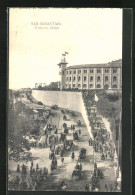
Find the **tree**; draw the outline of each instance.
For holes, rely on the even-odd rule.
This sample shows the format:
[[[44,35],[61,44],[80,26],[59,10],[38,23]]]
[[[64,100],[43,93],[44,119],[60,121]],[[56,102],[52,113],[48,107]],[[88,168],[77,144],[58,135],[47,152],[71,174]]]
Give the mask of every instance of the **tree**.
[[[38,89],[41,90],[44,88],[41,86],[39,86]]]
[[[18,91],[14,91],[13,93],[16,99],[17,98],[18,98],[20,94],[20,92]]]

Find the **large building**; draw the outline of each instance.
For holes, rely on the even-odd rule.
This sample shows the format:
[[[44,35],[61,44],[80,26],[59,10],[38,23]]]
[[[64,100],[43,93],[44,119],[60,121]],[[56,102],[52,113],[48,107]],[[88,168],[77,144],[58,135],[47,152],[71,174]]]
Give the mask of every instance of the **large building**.
[[[68,62],[67,64],[65,57],[64,57],[58,65],[59,67],[59,73],[61,77],[60,86],[59,85],[60,90],[67,89],[114,89],[121,90],[122,86],[122,61],[121,59],[104,64],[90,64],[76,65],[67,67]]]
[[[41,87],[45,87],[46,85],[46,83],[35,83],[35,88],[38,89],[39,85]]]

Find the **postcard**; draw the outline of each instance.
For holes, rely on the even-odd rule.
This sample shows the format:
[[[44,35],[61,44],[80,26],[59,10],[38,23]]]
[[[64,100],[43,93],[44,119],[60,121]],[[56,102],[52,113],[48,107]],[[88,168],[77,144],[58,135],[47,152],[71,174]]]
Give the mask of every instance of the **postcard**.
[[[63,191],[86,192],[121,192],[122,172],[122,9],[110,8],[9,8],[9,62],[8,129],[8,191]]]

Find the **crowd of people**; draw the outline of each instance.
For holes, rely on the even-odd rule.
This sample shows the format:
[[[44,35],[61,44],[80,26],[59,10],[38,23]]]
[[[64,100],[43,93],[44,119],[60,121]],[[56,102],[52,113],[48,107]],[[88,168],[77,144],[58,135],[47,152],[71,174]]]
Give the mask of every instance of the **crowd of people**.
[[[29,167],[23,164],[21,167],[19,164],[17,165],[16,174],[17,174],[15,180],[10,181],[10,177],[9,180],[9,185],[12,189],[17,190],[30,190],[30,191],[39,189],[40,186],[46,181],[48,174],[48,169],[45,167],[41,169],[37,163],[35,167],[33,161],[31,161],[31,166]]]
[[[112,162],[114,161],[115,151],[115,146],[112,140],[111,139],[110,133],[107,130],[103,132],[102,129],[101,129],[96,132],[96,134],[93,130],[93,135],[94,139],[90,138],[88,142],[89,146],[93,146],[94,152],[100,154],[100,159],[104,161],[108,159],[112,161]],[[96,105],[94,98],[95,97],[94,92],[90,92],[83,93],[83,98],[85,106],[86,106],[87,112],[87,113],[92,114],[88,112],[89,110],[87,108],[89,108],[94,105]],[[116,180],[114,184],[110,184],[110,186],[109,186],[106,184],[105,183],[104,190],[105,191],[119,191],[119,187],[117,182]],[[92,191],[100,191],[100,188],[97,184]],[[89,186],[89,184],[86,184],[86,191],[90,191],[92,190]],[[97,116],[96,114],[91,116],[91,120],[93,123],[93,121]],[[103,176],[100,172],[101,177],[99,178],[103,178]],[[94,174],[94,176],[98,176],[96,175]],[[99,174],[99,169],[98,172]],[[98,184],[98,181],[97,182]]]

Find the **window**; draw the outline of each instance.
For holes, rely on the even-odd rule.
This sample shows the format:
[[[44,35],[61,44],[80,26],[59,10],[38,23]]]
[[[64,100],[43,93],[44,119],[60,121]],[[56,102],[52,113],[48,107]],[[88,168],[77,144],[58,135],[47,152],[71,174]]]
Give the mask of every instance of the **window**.
[[[77,80],[76,79],[76,77],[73,77],[73,81]]]
[[[76,70],[75,71],[74,69],[73,74],[76,74]]]
[[[84,73],[87,73],[87,70],[84,70]]]
[[[84,76],[84,80],[85,82],[87,78],[85,77],[87,76]]]
[[[117,69],[113,69],[113,73],[117,73]]]
[[[69,88],[71,88],[71,84],[69,84]]]
[[[81,72],[81,70],[78,70],[78,74],[82,73]]]
[[[68,70],[67,73],[68,75]]]
[[[117,77],[115,75],[113,78],[113,82],[116,82],[117,81]]]
[[[105,69],[105,73],[109,73],[109,69]]]
[[[88,86],[85,84],[84,83],[83,88],[86,88]]]
[[[68,78],[67,76],[67,80],[68,82]]]
[[[101,85],[99,84],[97,84],[97,88],[101,88]]]
[[[90,79],[90,81],[93,81],[93,76],[91,76]]]
[[[93,69],[90,69],[90,73],[93,73]]]
[[[80,83],[79,85],[78,83],[78,87],[81,87]]]
[[[75,84],[73,84],[73,87],[75,87]]]
[[[117,88],[117,85],[115,84],[111,87],[113,88]]]
[[[70,71],[70,75],[72,72],[73,71]]]
[[[64,71],[62,71],[63,76],[64,75]]]
[[[78,78],[78,81],[82,80],[81,79],[80,75]]]
[[[105,82],[108,81],[108,76],[105,76]]]
[[[71,82],[71,78],[70,76],[70,80]]]
[[[90,88],[93,88],[93,84],[90,84]]]
[[[97,73],[101,73],[101,70],[99,69],[97,69]]]
[[[97,77],[97,82],[100,82],[100,76]]]

